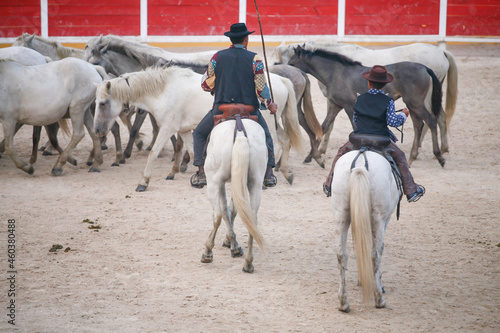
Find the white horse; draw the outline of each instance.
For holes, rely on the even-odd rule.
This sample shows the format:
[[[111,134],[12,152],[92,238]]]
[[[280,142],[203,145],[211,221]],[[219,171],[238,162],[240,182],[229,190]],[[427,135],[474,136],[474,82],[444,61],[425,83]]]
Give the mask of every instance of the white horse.
[[[346,56],[356,61],[360,61],[364,66],[383,65],[400,62],[407,61],[420,63],[432,69],[438,78],[443,83],[447,78],[447,83],[445,113],[445,118],[439,117],[438,121],[441,137],[441,153],[448,152],[449,148],[447,140],[447,130],[455,111],[458,92],[458,71],[456,62],[453,54],[434,45],[422,43],[417,43],[385,49],[370,49],[364,48],[355,44],[346,44],[329,41],[310,41],[302,44],[292,44],[286,45],[283,43],[275,49],[271,57],[270,63],[287,63],[294,54],[294,48],[299,45],[308,50],[315,51],[313,50],[321,49],[341,54]],[[333,125],[333,121],[328,128],[323,128],[324,135],[319,149],[321,153],[325,154]],[[325,97],[327,97],[326,89],[323,84],[319,84]],[[328,113],[330,114],[334,106],[327,103]],[[426,106],[430,111],[430,100]],[[421,139],[423,140],[425,129]]]
[[[27,66],[30,66],[44,64],[48,62],[48,59],[40,53],[34,50],[25,47],[11,46],[13,47],[0,48],[0,58],[6,59],[10,59]]]
[[[68,114],[71,119],[73,130],[71,141],[67,147],[62,153],[52,170],[52,175],[61,175],[63,166],[74,148],[84,136],[84,124],[93,139],[95,161],[90,171],[98,171],[98,166],[102,161],[102,155],[98,138],[93,132],[93,120],[89,108],[95,97],[96,84],[100,83],[106,74],[104,72],[99,73],[96,67],[82,60],[74,58],[68,58],[36,66],[25,66],[10,60],[0,60],[0,118],[4,131],[6,153],[11,157],[17,167],[30,174],[34,172],[33,166],[21,160],[13,151],[13,138],[17,123],[39,126],[49,125],[57,122]]]
[[[48,57],[52,60],[60,60],[67,57],[73,57],[81,59],[84,59],[84,50],[80,49],[63,46],[60,42],[41,37],[34,34],[23,33],[23,34],[19,36],[13,44],[13,46],[19,46],[29,48],[34,50]]]
[[[236,120],[228,120],[214,127],[208,146],[205,167],[207,178],[207,194],[213,208],[213,228],[205,244],[206,248],[201,260],[204,263],[211,263],[213,259],[214,240],[222,218],[226,221],[227,230],[224,245],[230,248],[232,257],[242,256],[243,252],[236,239],[233,227],[236,215],[239,214],[249,232],[248,251],[245,257],[243,272],[253,273],[253,239],[262,249],[265,242],[263,237],[257,227],[257,217],[262,195],[262,187],[267,161],[267,150],[264,131],[257,122],[243,118],[242,123],[245,129],[247,136],[240,130],[235,132]],[[226,182],[231,182],[232,197],[228,208],[225,186]]]
[[[167,179],[172,179],[178,171],[186,148],[192,157],[192,131],[206,114],[213,107],[213,97],[208,93],[203,91],[200,86],[202,75],[194,72],[190,69],[173,66],[165,68],[150,68],[140,72],[125,74],[117,78],[104,82],[97,87],[96,98],[95,128],[98,135],[102,136],[106,134],[126,102],[151,113],[154,117],[159,127],[159,133],[151,151],[144,172],[135,191],[145,191],[148,185],[151,175],[152,164],[160,152],[172,135],[179,134],[185,144],[183,150],[176,152],[175,164]],[[289,176],[287,159],[290,145],[300,152],[300,130],[293,87],[289,80],[276,75],[271,78],[275,92],[275,98],[279,107],[279,115],[283,115],[285,128],[276,129],[272,118],[266,120],[275,141],[277,149],[282,157],[282,173]]]
[[[385,307],[385,301],[382,295],[384,291],[381,279],[381,260],[384,247],[384,240],[385,232],[391,216],[399,201],[400,195],[390,165],[384,157],[377,153],[369,151],[358,157],[351,171],[351,164],[360,151],[356,150],[348,153],[341,157],[335,167],[335,175],[331,184],[332,194],[333,217],[338,226],[340,237],[340,242],[337,255],[340,272],[340,282],[339,295],[340,305],[339,310],[349,312],[350,308],[347,298],[346,278],[347,262],[348,258],[346,244],[349,227],[352,223],[352,234],[358,269],[358,278],[363,290],[363,296],[366,301],[374,299],[377,308]]]

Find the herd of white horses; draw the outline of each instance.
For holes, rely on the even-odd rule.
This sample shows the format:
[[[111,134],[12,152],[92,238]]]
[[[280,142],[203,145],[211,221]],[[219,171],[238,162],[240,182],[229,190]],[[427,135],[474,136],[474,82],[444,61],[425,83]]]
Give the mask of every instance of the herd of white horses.
[[[87,162],[91,171],[98,171],[103,161],[101,144],[110,130],[115,137],[116,157],[114,164],[124,163],[117,117],[130,129],[129,145],[137,140],[136,134],[146,115],[150,115],[154,130],[153,142],[146,165],[136,191],[145,191],[151,178],[152,164],[170,139],[175,143],[175,157],[170,179],[181,169],[181,162],[186,152],[192,158],[192,131],[211,108],[214,98],[200,89],[201,78],[214,51],[186,53],[175,53],[112,35],[91,38],[83,50],[63,46],[60,42],[23,33],[11,47],[0,49],[0,120],[3,127],[4,141],[0,147],[13,161],[18,168],[30,174],[34,172],[40,128],[45,126],[52,146],[61,153],[52,170],[54,176],[62,175],[65,162],[76,163],[71,154],[87,131],[92,139],[93,147]],[[418,43],[386,49],[372,50],[357,45],[332,42],[309,41],[301,44],[282,45],[276,48],[268,62],[273,95],[279,109],[275,118],[264,112],[275,143],[275,150],[280,170],[289,183],[293,183],[293,175],[288,165],[289,152],[292,147],[302,156],[306,156],[301,137],[300,125],[309,137],[311,149],[304,162],[314,160],[324,168],[323,158],[336,115],[343,108],[352,119],[352,103],[367,87],[358,88],[358,78],[347,74],[378,64],[405,71],[396,82],[385,87],[394,99],[401,97],[409,109],[416,132],[409,162],[415,159],[427,125],[432,133],[434,152],[440,164],[444,165],[443,153],[448,151],[447,133],[457,100],[457,67],[452,54],[434,45]],[[359,272],[364,298],[374,300],[376,307],[385,307],[380,267],[386,226],[401,197],[388,162],[377,153],[352,151],[338,161],[332,186],[332,205],[334,219],[340,229],[340,242],[337,256],[340,270],[339,310],[349,312],[345,279],[347,264],[346,244],[348,229],[352,223]],[[237,213],[250,233],[243,271],[253,272],[253,238],[261,248],[265,246],[265,239],[257,227],[257,215],[260,205],[267,152],[263,129],[250,119],[242,119],[245,131],[235,130],[235,120],[228,120],[215,127],[210,138],[206,156],[207,194],[214,210],[214,227],[207,241],[202,262],[213,262],[214,237],[223,218],[227,227],[224,245],[230,248],[232,256],[243,256],[243,251],[236,240],[233,225]],[[34,146],[30,162],[24,161],[16,155],[13,145],[14,135],[22,125],[33,125]],[[311,103],[309,74],[317,79],[327,100],[327,116],[321,125],[316,117]],[[68,130],[67,118],[71,123],[71,140],[64,150],[58,146],[57,129]],[[446,107],[441,106],[441,85],[446,81]],[[232,196],[229,202],[226,197],[225,182],[231,182]],[[354,89],[349,92],[339,89],[340,85]],[[342,68],[330,63],[333,59],[341,64]],[[420,76],[407,74],[417,72],[424,67]],[[439,127],[441,143],[437,143]],[[135,124],[130,123],[135,113]]]

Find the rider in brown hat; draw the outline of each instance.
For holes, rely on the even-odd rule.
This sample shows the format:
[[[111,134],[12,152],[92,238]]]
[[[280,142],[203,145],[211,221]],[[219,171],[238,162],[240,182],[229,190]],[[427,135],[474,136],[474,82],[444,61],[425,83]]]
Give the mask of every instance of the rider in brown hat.
[[[191,178],[191,184],[195,187],[200,188],[207,184],[204,169],[204,162],[203,153],[207,138],[214,125],[213,115],[222,114],[218,108],[222,104],[240,103],[253,106],[255,110],[250,114],[258,116],[258,123],[263,127],[266,137],[266,143],[268,150],[268,164],[263,184],[267,187],[276,186],[276,178],[272,172],[275,165],[273,143],[269,130],[260,110],[268,109],[273,115],[277,110],[277,105],[271,100],[270,91],[267,85],[263,62],[257,54],[247,50],[248,40],[248,35],[255,31],[248,31],[245,23],[238,23],[231,25],[231,29],[223,34],[231,39],[232,45],[227,49],[217,52],[211,59],[207,70],[202,79],[202,89],[214,95],[214,107],[201,121],[193,133],[194,145],[194,159],[193,164],[199,168],[198,172]]]
[[[395,113],[394,100],[388,96],[381,89],[388,83],[392,82],[394,78],[386,69],[384,66],[374,65],[369,72],[365,72],[361,74],[368,82],[369,91],[357,97],[354,107],[353,120],[355,128],[353,133],[362,134],[367,134],[384,136],[390,138],[391,142],[389,147],[395,151],[392,156],[397,165],[401,175],[404,194],[406,194],[408,202],[414,202],[420,199],[425,192],[425,188],[415,183],[411,174],[409,168],[404,152],[399,149],[394,142],[398,140],[387,126],[398,127],[405,122],[409,114],[408,108],[404,108],[400,114]],[[323,186],[323,190],[327,196],[331,195],[331,187],[335,165],[339,158],[350,150],[351,143],[347,142],[344,146],[340,147],[334,160],[329,174]]]

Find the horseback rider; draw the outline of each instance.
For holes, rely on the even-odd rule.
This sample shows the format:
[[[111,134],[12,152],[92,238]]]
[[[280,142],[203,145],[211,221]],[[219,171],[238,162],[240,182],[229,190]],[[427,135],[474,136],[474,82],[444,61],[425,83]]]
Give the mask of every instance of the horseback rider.
[[[393,133],[389,130],[388,126],[395,127],[401,126],[407,119],[409,112],[407,108],[403,108],[402,113],[397,114],[394,105],[394,100],[388,96],[381,89],[388,83],[392,82],[394,78],[387,70],[384,66],[374,65],[369,72],[365,72],[361,74],[368,82],[369,91],[358,96],[354,106],[353,121],[355,126],[354,133],[359,134],[367,134],[384,136],[390,138],[391,142],[388,147],[395,151],[392,156],[398,167],[402,178],[403,191],[407,198],[408,202],[415,202],[421,198],[425,192],[425,188],[415,183],[409,169],[409,166],[404,153],[394,142],[398,140]],[[323,186],[323,190],[328,197],[331,196],[331,186],[334,170],[336,163],[341,156],[351,150],[352,145],[349,141],[339,149],[337,155],[334,159],[330,172]]]
[[[230,30],[223,34],[230,38],[232,45],[227,49],[217,52],[210,60],[207,71],[203,76],[201,85],[203,90],[211,93],[214,97],[214,107],[202,120],[193,132],[194,148],[194,159],[193,164],[199,168],[195,175],[191,178],[191,182],[194,187],[201,188],[206,184],[206,177],[204,169],[204,159],[203,155],[207,139],[214,125],[214,115],[222,114],[218,107],[222,104],[240,103],[253,106],[255,110],[249,114],[258,116],[258,122],[264,130],[268,152],[268,161],[264,181],[264,186],[269,187],[275,186],[277,182],[272,170],[275,165],[273,141],[266,123],[259,109],[268,109],[272,115],[277,111],[277,105],[271,100],[270,91],[267,85],[263,62],[257,54],[247,50],[248,40],[248,35],[256,31],[248,31],[245,23],[238,23],[231,25]]]

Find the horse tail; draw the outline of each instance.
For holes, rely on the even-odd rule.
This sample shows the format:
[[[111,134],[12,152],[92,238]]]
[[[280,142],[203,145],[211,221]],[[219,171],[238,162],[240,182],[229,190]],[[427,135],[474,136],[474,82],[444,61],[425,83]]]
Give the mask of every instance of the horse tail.
[[[441,111],[442,107],[442,85],[432,69],[426,67],[427,72],[431,76],[433,88],[432,89],[432,94],[431,98],[432,110],[433,115],[437,118],[439,115]]]
[[[257,217],[255,212],[253,211],[250,203],[248,187],[248,173],[250,161],[250,150],[247,137],[240,135],[236,137],[233,145],[231,161],[231,181],[232,199],[237,212],[240,216],[250,234],[255,240],[261,249],[264,249],[265,241],[257,226]]]
[[[305,149],[302,140],[299,121],[298,118],[297,103],[294,89],[293,84],[289,79],[281,77],[281,80],[285,85],[288,91],[288,95],[286,105],[283,114],[284,118],[283,121],[284,126],[284,130],[288,135],[290,139],[291,146],[295,148],[300,155],[305,156]]]
[[[355,250],[358,270],[358,277],[362,287],[363,298],[366,302],[373,299],[375,290],[375,281],[372,257],[373,246],[371,222],[371,208],[370,185],[368,175],[368,171],[364,168],[354,168],[351,173],[349,178],[350,208],[353,242]]]
[[[453,54],[445,50],[444,52],[449,62],[449,67],[447,75],[446,106],[445,104],[446,127],[448,128],[450,124],[455,111],[458,94],[458,69]]]
[[[59,120],[58,123],[61,130],[65,136],[70,136],[71,134],[69,123],[69,119],[63,118]]]
[[[318,120],[314,111],[312,100],[311,96],[310,81],[306,73],[302,73],[306,81],[306,85],[305,90],[303,96],[303,109],[306,122],[315,135],[317,140],[322,141],[323,133],[321,125]]]

